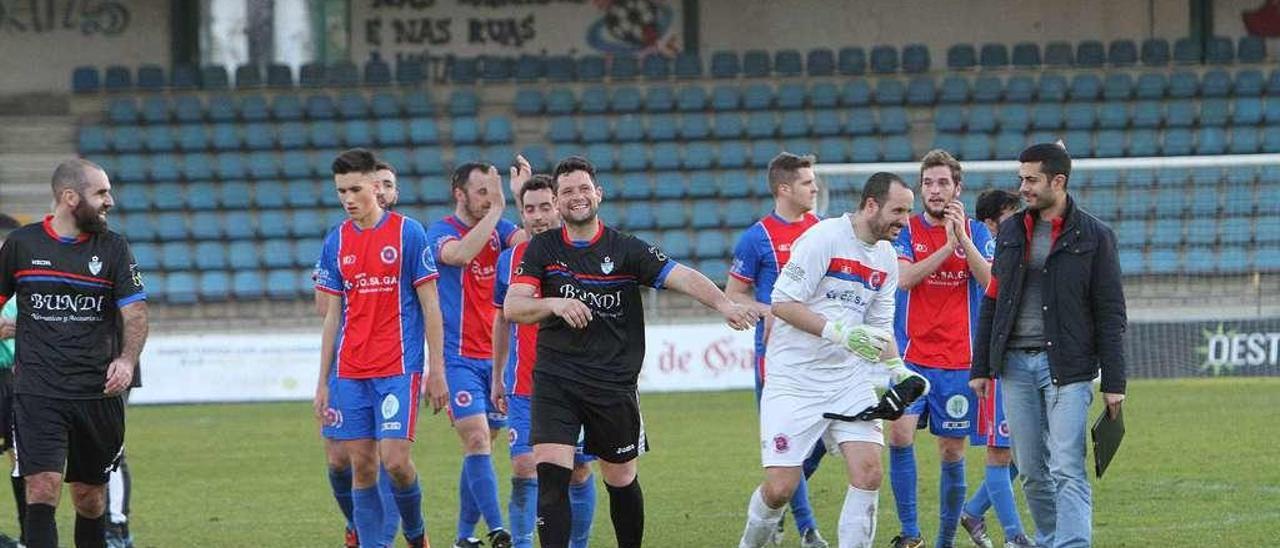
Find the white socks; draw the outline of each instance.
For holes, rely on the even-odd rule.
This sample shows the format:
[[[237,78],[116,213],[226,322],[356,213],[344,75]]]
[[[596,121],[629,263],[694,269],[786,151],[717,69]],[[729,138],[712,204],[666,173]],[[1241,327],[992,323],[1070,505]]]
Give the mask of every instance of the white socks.
[[[747,523],[739,545],[740,548],[761,548],[770,540],[780,521],[785,510],[785,506],[775,509],[768,507],[763,500],[760,486],[752,494],[748,507]]]
[[[878,491],[868,491],[849,486],[840,516],[838,532],[839,542],[839,548],[871,548],[874,539],[878,498]]]

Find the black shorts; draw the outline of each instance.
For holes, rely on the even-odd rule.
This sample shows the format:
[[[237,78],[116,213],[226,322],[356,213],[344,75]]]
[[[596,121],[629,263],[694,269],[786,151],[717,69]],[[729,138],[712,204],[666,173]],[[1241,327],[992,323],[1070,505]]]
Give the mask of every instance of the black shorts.
[[[18,472],[23,477],[42,472],[65,472],[65,481],[99,485],[107,483],[109,474],[118,464],[123,448],[125,429],[125,414],[123,397],[83,400],[59,399],[20,393],[15,399],[15,450]]]
[[[0,452],[7,451],[12,448],[13,418],[14,409],[13,400],[13,372],[11,368],[2,368],[0,372]]]
[[[531,442],[536,445],[542,443],[577,445],[581,432],[583,436],[584,452],[608,462],[623,463],[634,459],[649,449],[636,391],[607,391],[557,377],[541,375],[536,371],[531,406]]]

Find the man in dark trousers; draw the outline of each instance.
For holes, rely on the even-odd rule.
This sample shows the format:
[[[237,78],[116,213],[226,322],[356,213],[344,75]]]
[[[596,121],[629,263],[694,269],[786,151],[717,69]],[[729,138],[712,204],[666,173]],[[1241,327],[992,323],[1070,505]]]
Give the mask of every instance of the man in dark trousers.
[[[1123,348],[1126,314],[1116,236],[1109,226],[1079,208],[1067,192],[1072,160],[1063,146],[1048,143],[1030,146],[1019,155],[1020,191],[1027,208],[1000,224],[991,280],[982,303],[970,384],[979,396],[985,396],[993,377],[1002,381],[1007,419],[1020,472],[1025,474],[1024,491],[1036,529],[1036,545],[1043,547],[1086,547],[1092,545],[1092,500],[1086,465],[1087,413],[1093,398],[1091,383],[1101,369],[1101,390],[1109,413],[1118,414],[1124,396],[1126,379]]]
[[[125,429],[124,392],[130,385],[147,333],[147,306],[141,276],[125,238],[107,229],[107,212],[114,206],[110,181],[102,168],[86,160],[72,159],[59,164],[52,178],[54,214],[11,233],[0,251],[0,307],[11,298],[18,299],[15,375],[15,424],[18,471],[27,483],[26,545],[32,548],[58,547],[55,511],[63,481],[68,482],[76,511],[75,542],[76,547],[105,547],[106,483],[123,450]]]

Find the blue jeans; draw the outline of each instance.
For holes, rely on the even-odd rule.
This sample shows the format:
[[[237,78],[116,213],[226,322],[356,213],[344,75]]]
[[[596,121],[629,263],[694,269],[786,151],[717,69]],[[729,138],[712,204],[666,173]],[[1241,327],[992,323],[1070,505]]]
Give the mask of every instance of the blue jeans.
[[[1093,397],[1091,381],[1078,382],[1062,386],[1052,385],[1047,352],[1034,353],[1012,349],[1007,352],[1001,381],[1004,385],[1004,407],[1010,431],[1013,451],[1019,470],[1024,476],[1024,491],[1031,515],[1036,526],[1036,544],[1051,548],[1086,547],[1091,545],[1091,521],[1092,513],[1091,490],[1086,467],[1086,441],[1087,413]]]

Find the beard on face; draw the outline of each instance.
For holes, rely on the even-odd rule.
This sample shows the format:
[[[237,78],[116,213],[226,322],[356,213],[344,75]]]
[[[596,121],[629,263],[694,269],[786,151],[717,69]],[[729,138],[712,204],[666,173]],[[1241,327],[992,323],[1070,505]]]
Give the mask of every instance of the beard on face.
[[[587,202],[587,209],[585,213],[576,213],[570,210],[564,211],[560,214],[564,223],[576,226],[583,226],[596,222],[598,211],[598,206],[593,204],[589,199]],[[575,215],[583,215],[580,218]]]
[[[110,208],[106,206],[95,208],[89,205],[88,200],[82,195],[78,205],[73,209],[73,214],[77,228],[83,232],[95,234],[105,232],[109,225],[103,216]]]
[[[903,224],[887,221],[885,212],[882,208],[870,221],[870,225],[875,236],[880,240],[892,240],[894,237],[894,230],[902,228]]]
[[[480,219],[486,215],[490,206],[488,202],[483,202],[473,199],[469,196],[465,196],[463,204],[465,209],[468,215],[469,215],[475,219]]]

